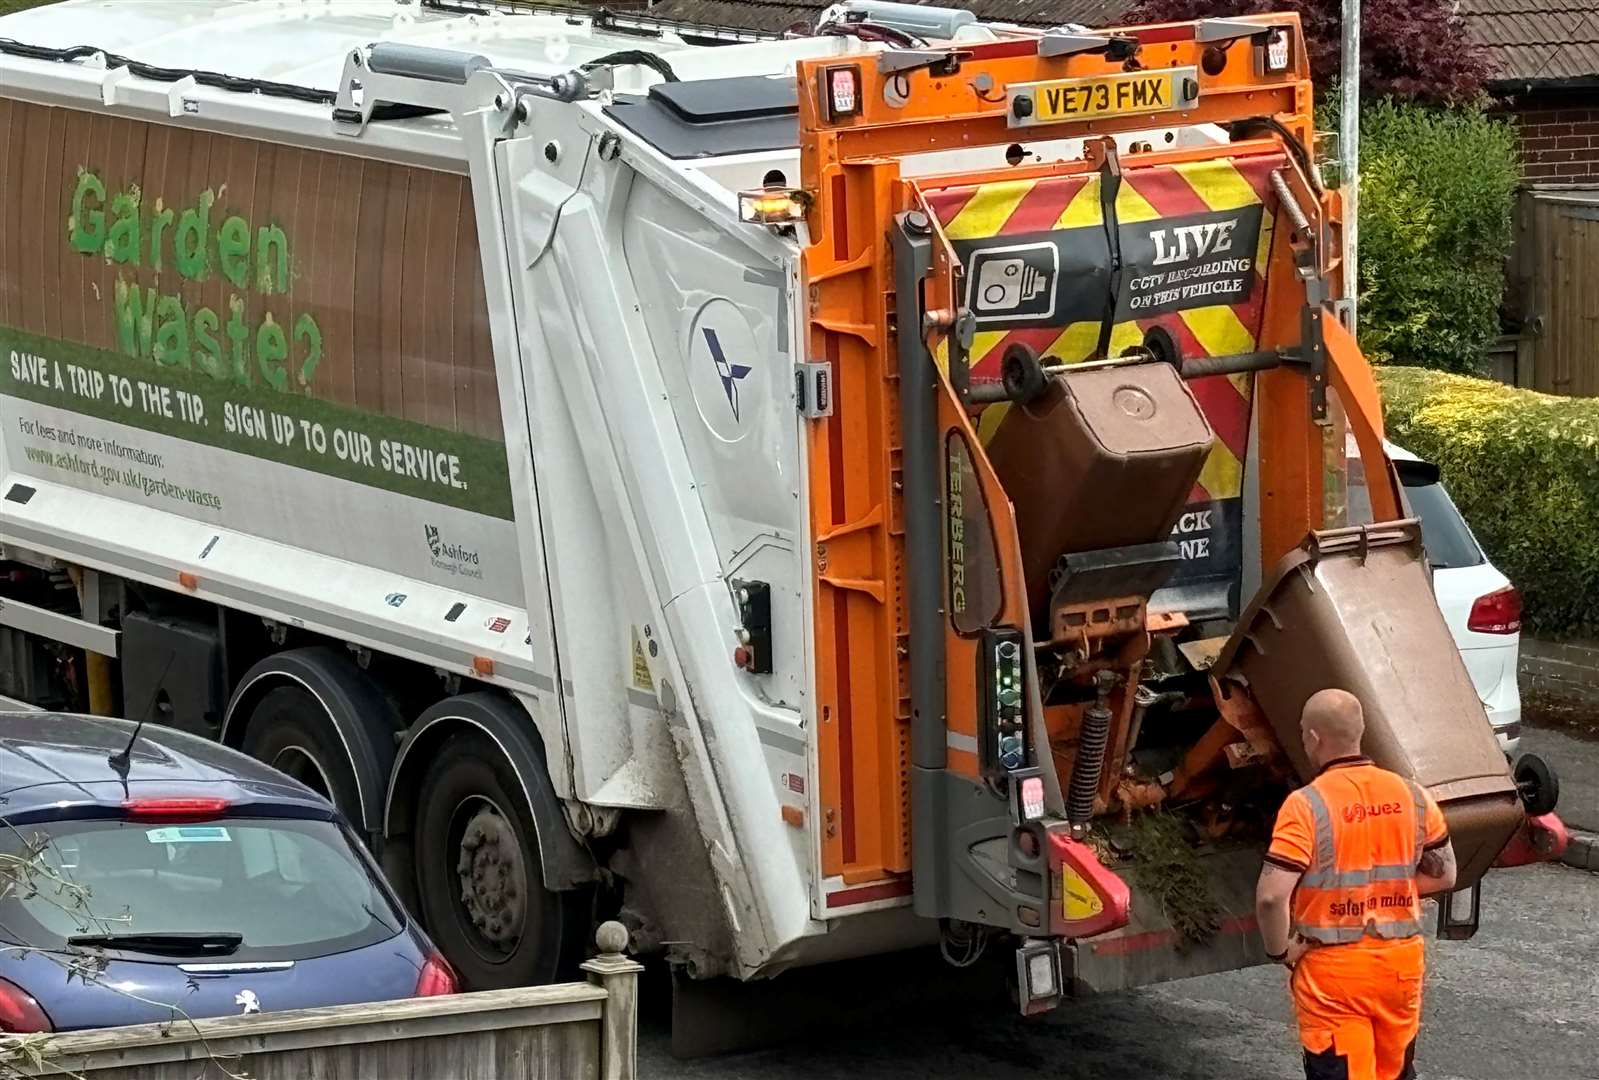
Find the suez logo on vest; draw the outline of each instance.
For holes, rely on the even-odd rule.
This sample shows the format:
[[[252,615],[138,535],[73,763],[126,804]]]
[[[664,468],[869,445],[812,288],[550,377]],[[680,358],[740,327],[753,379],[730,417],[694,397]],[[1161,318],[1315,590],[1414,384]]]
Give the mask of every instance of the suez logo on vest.
[[[1401,803],[1393,802],[1363,804],[1359,803],[1348,805],[1342,808],[1342,816],[1346,823],[1353,823],[1371,818],[1403,813],[1404,807]]]
[[[1113,282],[1111,251],[1104,227],[1096,225],[953,241],[952,245],[964,265],[966,302],[980,329],[1059,326],[1104,319]],[[1258,204],[1223,211],[1159,218],[1118,225],[1117,244],[1121,270],[1114,317],[1120,322],[1201,307],[1238,304],[1248,300],[1256,286],[1256,253],[1263,216],[1262,207]]]

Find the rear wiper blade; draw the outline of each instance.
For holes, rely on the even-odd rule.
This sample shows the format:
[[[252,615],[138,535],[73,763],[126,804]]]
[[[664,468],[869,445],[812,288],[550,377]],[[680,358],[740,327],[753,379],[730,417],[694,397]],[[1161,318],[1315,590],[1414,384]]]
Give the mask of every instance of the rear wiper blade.
[[[83,934],[70,936],[66,939],[68,946],[96,947],[175,956],[202,956],[227,955],[236,951],[243,942],[243,934],[234,932],[196,933],[172,932],[152,932],[146,933],[102,934]]]

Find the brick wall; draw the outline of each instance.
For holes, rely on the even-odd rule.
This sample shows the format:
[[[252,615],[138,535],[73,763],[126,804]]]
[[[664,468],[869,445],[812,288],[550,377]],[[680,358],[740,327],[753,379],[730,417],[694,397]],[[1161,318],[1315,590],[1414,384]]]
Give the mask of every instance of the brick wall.
[[[1540,692],[1565,701],[1599,705],[1599,642],[1546,642],[1524,634],[1520,640],[1520,684],[1523,691]]]
[[[1524,180],[1536,183],[1599,183],[1599,94],[1586,100],[1563,101],[1558,105],[1529,107],[1516,110],[1512,115],[1520,131]]]

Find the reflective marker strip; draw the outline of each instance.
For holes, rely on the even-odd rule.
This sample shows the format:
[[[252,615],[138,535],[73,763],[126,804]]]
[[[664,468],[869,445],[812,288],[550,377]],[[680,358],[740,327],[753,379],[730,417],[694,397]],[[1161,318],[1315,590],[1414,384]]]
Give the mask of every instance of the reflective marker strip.
[[[1336,855],[1331,816],[1325,801],[1319,792],[1312,785],[1301,789],[1311,809],[1314,823],[1314,846],[1311,868],[1312,872],[1330,873],[1334,872]]]
[[[1409,784],[1413,796],[1415,819],[1415,842],[1412,866],[1418,866],[1424,853],[1426,838],[1426,799],[1420,786],[1411,780]]]
[[[1414,868],[1409,865],[1388,864],[1375,866],[1368,870],[1350,870],[1346,871],[1324,870],[1307,873],[1301,876],[1299,884],[1303,887],[1317,889],[1352,889],[1367,886],[1375,882],[1398,881],[1408,881],[1414,877]]]
[[[1360,926],[1343,926],[1323,927],[1300,924],[1296,930],[1300,935],[1323,944],[1349,944],[1370,936],[1383,940],[1392,940],[1412,937],[1421,933],[1420,923],[1416,920],[1403,920],[1385,923],[1370,923]]]

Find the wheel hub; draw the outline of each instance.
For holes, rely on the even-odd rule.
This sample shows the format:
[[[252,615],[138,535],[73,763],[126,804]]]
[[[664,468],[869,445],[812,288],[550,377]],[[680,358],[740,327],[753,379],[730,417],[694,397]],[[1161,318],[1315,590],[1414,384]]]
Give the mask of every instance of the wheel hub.
[[[523,854],[513,828],[494,808],[484,807],[476,812],[468,821],[461,839],[457,867],[462,903],[469,918],[479,934],[487,941],[500,946],[508,946],[520,938],[526,907],[526,885]]]

